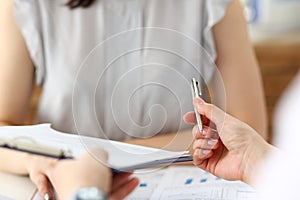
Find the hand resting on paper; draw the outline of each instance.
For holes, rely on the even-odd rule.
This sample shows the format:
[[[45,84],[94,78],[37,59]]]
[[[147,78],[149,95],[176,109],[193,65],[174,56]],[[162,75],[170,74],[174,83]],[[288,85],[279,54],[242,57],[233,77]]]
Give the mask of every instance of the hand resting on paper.
[[[14,155],[19,154],[26,157],[28,161],[21,171],[23,171],[21,175],[29,174],[31,180],[37,187],[40,196],[45,197],[46,193],[51,200],[57,195],[61,199],[70,199],[79,188],[84,187],[95,187],[106,193],[109,199],[123,199],[134,190],[138,183],[138,179],[134,178],[130,178],[131,173],[121,173],[113,176],[110,169],[106,165],[108,155],[104,150],[100,149],[92,150],[92,153],[96,153],[97,157],[101,159],[101,161],[95,159],[90,153],[86,153],[77,159],[70,159],[60,160],[21,152],[17,152],[10,150],[6,150],[14,153]],[[51,184],[55,190],[56,195],[51,193]]]
[[[125,173],[119,174],[112,176],[111,170],[107,168],[106,164],[108,157],[106,152],[101,149],[97,149],[91,153],[87,153],[83,155],[79,158],[75,160],[62,160],[56,163],[56,164],[47,174],[54,188],[58,195],[62,199],[67,199],[73,196],[78,189],[86,187],[96,187],[101,190],[108,194],[109,199],[122,199],[132,192],[138,184],[138,180],[135,178],[128,178],[132,173]],[[97,159],[92,156],[91,154],[97,154]]]

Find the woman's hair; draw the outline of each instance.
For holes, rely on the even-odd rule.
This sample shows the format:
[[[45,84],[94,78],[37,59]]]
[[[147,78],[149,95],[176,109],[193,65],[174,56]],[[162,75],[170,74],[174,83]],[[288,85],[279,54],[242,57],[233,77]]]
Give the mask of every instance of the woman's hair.
[[[93,4],[96,1],[94,0],[68,0],[70,1],[66,4],[70,9],[74,9],[80,7],[86,8]]]

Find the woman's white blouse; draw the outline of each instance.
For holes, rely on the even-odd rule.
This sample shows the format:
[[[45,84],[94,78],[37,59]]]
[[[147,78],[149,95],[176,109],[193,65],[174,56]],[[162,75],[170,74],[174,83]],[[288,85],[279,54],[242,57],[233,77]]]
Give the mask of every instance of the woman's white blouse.
[[[187,128],[182,119],[184,113],[192,110],[192,103],[190,87],[190,81],[192,77],[201,78],[208,82],[215,70],[216,51],[213,38],[212,27],[223,18],[230,0],[98,0],[89,8],[79,8],[72,10],[65,6],[66,0],[14,0],[14,8],[15,18],[25,40],[32,59],[35,65],[36,82],[43,87],[36,118],[36,123],[51,123],[54,128],[65,132],[74,133],[118,140],[134,137],[149,137],[159,133],[174,132]]]

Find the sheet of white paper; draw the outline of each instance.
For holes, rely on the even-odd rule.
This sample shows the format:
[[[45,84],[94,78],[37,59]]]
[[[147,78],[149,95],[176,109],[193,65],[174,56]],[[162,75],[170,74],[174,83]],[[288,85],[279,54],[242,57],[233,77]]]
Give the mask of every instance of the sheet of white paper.
[[[42,125],[28,126],[12,126],[0,127],[0,138],[9,138],[24,137],[33,138],[37,143],[50,146],[59,148],[70,149],[75,157],[81,155],[82,153],[98,147],[105,149],[109,154],[109,165],[117,169],[129,166],[136,165],[151,161],[178,157],[186,153],[185,151],[179,152],[174,152],[158,149],[145,147],[136,145],[132,145],[114,141],[82,136],[71,134],[62,133],[55,130],[51,129],[50,124],[40,124]]]
[[[216,177],[194,166],[185,166],[181,167],[169,167],[165,173],[163,177],[152,196],[151,199],[155,200],[159,200],[161,199],[166,200],[170,199],[175,200],[196,200],[200,199],[205,200],[253,200],[256,198],[256,194],[254,190],[249,186],[241,182],[237,181],[226,181],[222,179]]]
[[[128,200],[149,200],[156,189],[162,178],[167,168],[150,168],[148,169],[136,170],[132,176],[138,178],[140,182],[139,186],[125,199]]]
[[[194,200],[252,200],[256,199],[256,193],[252,188],[242,182],[236,181],[230,182],[216,177],[194,166],[173,166],[166,168],[151,168],[139,170],[136,170],[132,176],[138,178],[140,182],[139,186],[125,200],[139,200],[162,199],[187,200],[185,199]],[[33,200],[42,200],[42,198],[37,195]]]
[[[0,195],[0,200],[11,200],[13,199]]]

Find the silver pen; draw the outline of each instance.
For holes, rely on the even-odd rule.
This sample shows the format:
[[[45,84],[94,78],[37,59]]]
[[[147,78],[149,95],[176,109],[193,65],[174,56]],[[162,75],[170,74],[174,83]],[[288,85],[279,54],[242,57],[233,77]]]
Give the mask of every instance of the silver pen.
[[[194,78],[192,78],[191,86],[192,92],[193,101],[196,97],[200,97],[202,95],[201,88],[200,89],[198,81]],[[194,109],[196,117],[198,127],[200,132],[203,132],[203,127],[202,123],[201,118],[196,108],[194,106]]]

